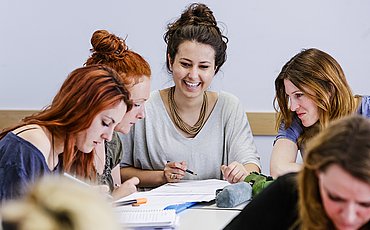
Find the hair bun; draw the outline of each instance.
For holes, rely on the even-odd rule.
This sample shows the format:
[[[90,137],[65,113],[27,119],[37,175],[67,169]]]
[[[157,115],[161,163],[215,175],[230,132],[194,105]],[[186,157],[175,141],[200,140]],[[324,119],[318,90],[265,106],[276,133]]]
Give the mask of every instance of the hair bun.
[[[192,4],[190,7],[189,14],[190,20],[193,24],[198,25],[204,25],[213,26],[217,26],[217,23],[212,11],[206,5],[202,4]]]
[[[119,56],[127,50],[128,50],[128,48],[124,40],[121,38],[105,30],[98,30],[93,33],[91,40],[92,47],[91,51],[92,53],[98,55],[106,55],[108,59],[110,55],[117,55]]]

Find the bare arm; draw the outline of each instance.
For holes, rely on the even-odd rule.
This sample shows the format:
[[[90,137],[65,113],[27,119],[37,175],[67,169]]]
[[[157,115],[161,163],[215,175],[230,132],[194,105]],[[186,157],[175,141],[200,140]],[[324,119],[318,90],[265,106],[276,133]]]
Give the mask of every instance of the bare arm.
[[[298,149],[297,145],[293,141],[286,139],[280,139],[278,140],[277,140],[273,148],[271,157],[270,162],[270,171],[272,178],[276,178],[281,175],[285,174],[289,172],[296,172],[300,170],[302,166],[301,165],[301,164],[296,163],[297,153],[298,155]]]
[[[140,182],[139,187],[156,187],[164,184],[168,182],[174,183],[175,182],[179,182],[185,175],[186,166],[186,162],[167,162],[163,170],[144,170],[132,167],[121,168],[121,174],[122,182],[129,178],[134,176],[139,178]]]
[[[123,182],[129,179],[134,176],[138,177],[140,181],[139,186],[142,187],[156,187],[164,184],[168,182],[167,181],[164,175],[164,171],[162,170],[156,170],[158,171],[152,170],[144,170],[132,167],[125,167],[120,169],[121,179],[122,183]]]
[[[114,184],[121,184],[120,166],[119,164],[117,165],[112,169],[111,173],[113,180]]]

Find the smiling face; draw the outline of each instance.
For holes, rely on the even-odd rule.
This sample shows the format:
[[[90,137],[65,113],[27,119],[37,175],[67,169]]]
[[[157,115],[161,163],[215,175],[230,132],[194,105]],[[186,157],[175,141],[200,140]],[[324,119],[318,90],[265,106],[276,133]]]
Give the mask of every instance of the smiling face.
[[[210,85],[215,74],[215,51],[212,46],[196,42],[190,41],[185,41],[179,45],[177,53],[171,67],[173,74],[173,79],[175,83],[176,87],[176,92],[180,92],[182,94],[186,97],[193,97],[202,96],[204,91],[208,89],[209,85]]]
[[[320,193],[325,211],[338,230],[354,230],[359,228],[370,221],[370,185],[354,177],[337,165],[330,165],[325,172],[319,172],[318,174]]]
[[[125,113],[127,108],[126,104],[122,101],[114,106],[97,114],[93,120],[89,128],[76,134],[76,145],[79,150],[85,153],[91,152],[98,144],[103,144],[104,140],[111,141],[113,132],[114,129]]]
[[[142,81],[129,88],[128,89],[130,93],[130,100],[132,100],[133,104],[133,106],[131,110],[124,115],[122,120],[120,122],[115,129],[115,130],[124,134],[130,133],[129,132],[131,128],[139,119],[143,119],[145,116],[145,103],[148,99],[150,94],[150,78],[146,76],[142,76]]]
[[[298,117],[302,122],[303,126],[308,127],[312,126],[314,124],[319,120],[319,116],[318,107],[314,101],[303,92],[296,87],[290,80],[284,79],[285,92],[289,98],[289,106],[290,110],[296,113]]]

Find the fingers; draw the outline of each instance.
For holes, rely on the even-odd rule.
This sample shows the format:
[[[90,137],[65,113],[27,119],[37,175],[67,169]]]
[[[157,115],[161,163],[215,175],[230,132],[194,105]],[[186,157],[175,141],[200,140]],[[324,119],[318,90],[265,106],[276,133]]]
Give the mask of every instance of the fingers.
[[[140,181],[137,177],[133,177],[127,180],[119,186],[117,186],[114,190],[112,194],[115,199],[118,199],[124,197],[133,193],[137,191],[137,189],[136,184],[137,186]]]
[[[138,177],[133,177],[129,179],[124,182],[125,183],[129,183],[136,186],[137,185],[138,185],[140,181]]]
[[[237,162],[232,162],[232,163],[228,165],[229,166],[223,165],[221,166],[221,170],[223,174],[225,180],[226,180],[230,183],[236,183],[244,180],[245,177],[248,173],[242,164],[241,164]]]
[[[164,175],[166,179],[167,182],[177,182],[181,180],[185,175],[186,166],[186,162],[182,161],[184,162],[167,162],[164,169]]]

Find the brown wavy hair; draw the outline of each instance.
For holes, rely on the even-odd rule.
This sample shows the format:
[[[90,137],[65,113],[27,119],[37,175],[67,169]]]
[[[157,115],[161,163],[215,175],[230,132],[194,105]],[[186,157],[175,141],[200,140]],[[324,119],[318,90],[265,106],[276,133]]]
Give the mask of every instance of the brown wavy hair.
[[[302,50],[302,51],[293,57],[283,66],[281,71],[275,80],[275,88],[276,94],[274,100],[274,107],[278,115],[276,122],[276,129],[278,129],[281,123],[284,122],[285,128],[289,128],[292,123],[294,116],[298,116],[294,112],[290,111],[288,103],[289,99],[285,91],[284,80],[290,80],[299,90],[303,92],[311,99],[315,102],[318,107],[319,115],[319,120],[317,124],[311,127],[305,127],[303,133],[299,139],[299,143],[303,143],[329,124],[329,121],[343,117],[356,112],[356,105],[354,96],[341,67],[337,61],[330,55],[316,48]]]
[[[0,140],[8,132],[24,125],[35,124],[45,127],[53,135],[64,140],[63,165],[63,170],[67,172],[75,173],[80,177],[88,179],[95,179],[95,169],[93,165],[94,154],[85,154],[78,151],[75,147],[75,141],[76,134],[89,128],[98,113],[114,106],[123,100],[129,109],[132,105],[129,99],[130,94],[124,86],[116,72],[112,69],[108,67],[99,65],[93,65],[91,66],[79,68],[70,73],[53,100],[51,104],[39,112],[24,118],[20,124],[5,130],[0,134]]]
[[[112,68],[118,72],[121,79],[125,86],[129,88],[138,83],[142,81],[143,75],[149,78],[151,77],[151,71],[150,67],[148,63],[142,56],[135,52],[129,49],[126,44],[125,40],[105,30],[98,30],[93,33],[91,40],[91,44],[93,48],[89,51],[93,52],[84,65],[87,66],[97,64],[101,64],[106,65]]]
[[[348,173],[359,180],[364,182],[370,185],[370,120],[358,115],[352,115],[334,122],[310,140],[307,144],[307,154],[305,155],[304,166],[298,176],[299,206],[299,212],[301,228],[306,230],[311,229],[334,229],[334,225],[327,215],[322,204],[319,188],[317,173],[319,171],[323,172],[331,165],[335,164],[339,166]]]
[[[228,38],[223,35],[212,12],[205,4],[194,3],[191,4],[184,10],[179,19],[172,23],[168,24],[167,31],[164,35],[164,40],[167,45],[166,65],[168,73],[172,73],[170,60],[173,62],[178,51],[178,47],[185,41],[195,41],[199,43],[210,45],[215,51],[215,64],[216,68],[215,73],[217,73],[226,60],[226,53]]]

